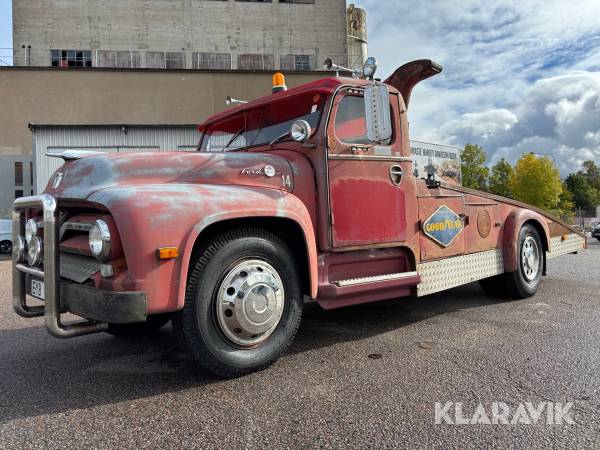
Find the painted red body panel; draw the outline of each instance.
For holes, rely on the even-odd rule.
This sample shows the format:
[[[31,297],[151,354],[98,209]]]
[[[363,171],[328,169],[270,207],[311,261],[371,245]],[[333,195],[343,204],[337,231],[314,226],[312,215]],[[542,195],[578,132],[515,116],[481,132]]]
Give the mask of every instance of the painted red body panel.
[[[540,228],[545,247],[549,246],[551,237],[575,231],[545,214],[513,201],[454,186],[430,187],[412,175],[406,105],[398,90],[390,86],[390,102],[394,123],[394,134],[389,145],[359,147],[341,142],[335,131],[336,109],[343,95],[356,95],[370,81],[341,78],[327,78],[257,100],[211,117],[198,128],[203,131],[212,124],[249,109],[276,102],[283,108],[298,95],[313,93],[326,97],[328,106],[318,128],[306,144],[285,142],[233,152],[219,153],[181,152],[167,153],[91,155],[67,163],[59,169],[63,181],[54,189],[55,176],[50,180],[46,192],[56,197],[62,209],[77,211],[69,220],[92,223],[98,217],[107,217],[115,236],[111,259],[115,275],[106,279],[95,273],[93,280],[97,287],[119,291],[144,291],[148,298],[148,314],[182,309],[193,249],[208,228],[232,219],[267,218],[289,221],[299,228],[304,238],[308,293],[326,308],[331,308],[414,294],[421,277],[415,273],[400,280],[388,280],[375,285],[341,286],[335,283],[341,280],[416,271],[416,264],[426,261],[496,248],[504,249],[506,271],[514,271],[516,267],[516,243],[520,227],[528,220]],[[463,218],[464,228],[451,245],[445,248],[423,235],[420,225],[441,205],[446,205]],[[62,242],[63,249],[88,255],[82,236],[72,235]],[[155,255],[158,247],[176,247],[181,251],[178,259],[160,260]],[[413,73],[411,81],[403,84],[397,77],[393,83],[409,94],[420,75]],[[399,165],[404,175],[396,186],[390,177],[390,168]],[[266,175],[265,166],[273,166],[275,176]],[[362,125],[357,125],[357,133],[363,133]]]

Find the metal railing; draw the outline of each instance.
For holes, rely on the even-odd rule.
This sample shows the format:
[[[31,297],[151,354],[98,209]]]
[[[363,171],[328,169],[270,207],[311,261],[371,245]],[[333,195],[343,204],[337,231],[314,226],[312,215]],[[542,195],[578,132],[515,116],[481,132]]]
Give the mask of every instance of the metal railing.
[[[58,221],[58,211],[56,199],[47,193],[43,195],[20,198],[14,201],[13,224],[13,242],[16,243],[25,236],[25,213],[27,209],[38,208],[43,210],[43,227],[44,231],[43,244],[43,269],[28,266],[19,259],[18,250],[13,251],[13,308],[20,316],[28,318],[44,316],[47,329],[53,335],[60,338],[65,338],[102,331],[108,329],[108,324],[99,322],[87,321],[65,324],[61,324],[60,287],[59,230]],[[43,306],[29,306],[26,302],[27,289],[26,284],[26,275],[37,277],[44,280],[45,297]]]
[[[330,57],[339,64],[353,67],[362,65],[360,61],[350,61],[347,54],[337,55],[312,53],[302,49],[280,47],[266,48],[249,47],[237,49],[235,53],[221,52],[210,52],[197,50],[181,51],[155,50],[75,49],[40,49],[26,47],[22,48],[0,48],[0,66],[82,68],[88,67],[129,69],[133,68],[156,69],[228,70],[263,70],[306,71],[323,70],[323,59]]]

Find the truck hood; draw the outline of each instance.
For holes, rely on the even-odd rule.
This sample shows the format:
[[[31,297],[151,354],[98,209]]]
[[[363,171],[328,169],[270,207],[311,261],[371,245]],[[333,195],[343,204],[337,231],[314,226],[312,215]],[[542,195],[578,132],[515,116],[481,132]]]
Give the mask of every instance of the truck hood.
[[[261,153],[231,152],[225,153],[174,152],[166,153],[141,153],[95,154],[85,155],[78,159],[68,161],[53,174],[47,186],[45,192],[59,198],[68,199],[86,199],[95,192],[109,187],[154,184],[213,184],[261,187],[289,191],[293,191],[293,176],[291,167],[287,160],[277,155]]]

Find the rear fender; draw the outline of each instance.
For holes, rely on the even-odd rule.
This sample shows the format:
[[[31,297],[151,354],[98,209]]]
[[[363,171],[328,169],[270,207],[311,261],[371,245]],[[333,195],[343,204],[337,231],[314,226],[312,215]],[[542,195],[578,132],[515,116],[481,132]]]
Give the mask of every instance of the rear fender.
[[[503,236],[503,255],[505,272],[515,272],[518,267],[518,243],[519,233],[521,229],[526,223],[530,223],[535,226],[540,236],[544,252],[549,250],[550,234],[546,219],[541,215],[534,211],[523,209],[516,209],[509,214],[505,222]]]

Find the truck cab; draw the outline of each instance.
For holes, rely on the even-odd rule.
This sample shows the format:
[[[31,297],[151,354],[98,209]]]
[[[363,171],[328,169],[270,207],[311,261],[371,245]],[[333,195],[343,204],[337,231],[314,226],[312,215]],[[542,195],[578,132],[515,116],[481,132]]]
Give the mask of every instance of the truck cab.
[[[477,280],[488,294],[505,298],[523,298],[535,294],[548,258],[578,251],[585,246],[585,239],[561,221],[525,204],[438,181],[431,174],[415,175],[410,151],[407,113],[412,88],[421,81],[442,71],[440,66],[426,59],[406,64],[383,82],[374,79],[374,60],[369,59],[360,78],[328,77],[246,103],[212,116],[198,127],[202,134],[197,151],[153,154],[89,154],[77,151],[62,155],[66,163],[54,174],[42,195],[16,200],[13,221],[13,306],[24,317],[44,316],[49,333],[62,338],[103,331],[117,336],[153,332],[172,319],[175,331],[196,361],[209,371],[229,378],[267,367],[288,349],[300,324],[304,301],[308,297],[328,309],[413,295],[423,296]],[[65,311],[85,318],[84,323],[62,323],[61,316]],[[44,302],[40,305],[27,304],[28,294]]]

